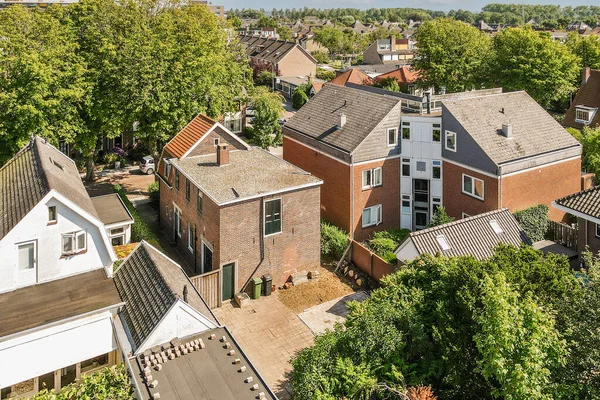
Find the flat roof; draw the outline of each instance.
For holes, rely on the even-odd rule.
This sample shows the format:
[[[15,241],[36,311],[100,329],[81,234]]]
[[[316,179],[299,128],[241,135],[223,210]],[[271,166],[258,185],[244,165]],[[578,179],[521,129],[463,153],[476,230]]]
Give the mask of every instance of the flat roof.
[[[119,223],[133,222],[133,218],[120,198],[118,194],[115,193],[107,195],[92,197],[91,200],[102,223],[109,225]]]
[[[149,350],[131,361],[133,376],[143,393],[143,399],[152,399],[154,394],[158,391],[161,400],[230,400],[257,399],[260,392],[265,394],[264,399],[277,399],[276,395],[270,389],[239,347],[227,329],[222,326],[184,339],[178,340],[177,345],[184,345],[198,339],[202,340],[206,347],[164,362],[160,371],[150,365],[151,380],[159,382],[156,388],[150,388],[143,377],[143,370],[146,365],[140,360],[153,353]],[[154,350],[169,351],[174,351],[173,340],[158,347]],[[258,384],[258,390],[253,390],[253,384]],[[231,350],[235,351],[235,355],[228,355]],[[240,372],[241,367],[245,367],[245,372]],[[212,334],[216,335],[214,339],[209,339]],[[226,341],[221,341],[224,336]],[[225,347],[228,342],[229,348]],[[236,359],[240,360],[238,365]]]
[[[9,292],[0,294],[0,337],[2,337],[72,317],[117,305],[122,303],[112,279],[106,277],[105,270],[101,268],[96,270],[49,282],[26,287]]]

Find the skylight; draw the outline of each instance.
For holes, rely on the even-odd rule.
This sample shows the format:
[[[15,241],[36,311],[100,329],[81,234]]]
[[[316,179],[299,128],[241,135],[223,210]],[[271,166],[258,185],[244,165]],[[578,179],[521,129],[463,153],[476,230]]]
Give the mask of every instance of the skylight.
[[[489,223],[492,228],[497,235],[504,233],[503,229],[502,229],[497,220],[490,220]]]
[[[444,252],[450,249],[450,246],[448,241],[445,235],[441,234],[436,237],[438,243]]]

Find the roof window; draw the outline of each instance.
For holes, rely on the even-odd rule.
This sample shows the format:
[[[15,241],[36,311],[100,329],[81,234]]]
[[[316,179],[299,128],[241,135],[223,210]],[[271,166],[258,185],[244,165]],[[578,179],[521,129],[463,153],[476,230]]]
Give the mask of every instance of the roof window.
[[[450,249],[451,248],[448,241],[446,236],[443,234],[436,236],[436,239],[438,243],[442,249],[442,251],[446,251]]]
[[[490,220],[489,223],[492,228],[497,235],[504,233],[503,229],[502,229],[497,220]]]

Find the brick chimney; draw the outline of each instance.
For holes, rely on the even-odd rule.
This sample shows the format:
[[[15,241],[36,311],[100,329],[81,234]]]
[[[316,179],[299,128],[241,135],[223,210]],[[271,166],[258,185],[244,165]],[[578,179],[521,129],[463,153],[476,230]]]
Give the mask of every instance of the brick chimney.
[[[583,71],[582,78],[582,84],[585,84],[590,77],[591,73],[590,67],[585,67]]]
[[[220,166],[228,165],[229,163],[229,150],[225,144],[221,144],[217,146],[217,164]]]
[[[596,174],[592,173],[581,174],[581,190],[586,190],[591,188],[594,187],[595,181],[595,175]]]

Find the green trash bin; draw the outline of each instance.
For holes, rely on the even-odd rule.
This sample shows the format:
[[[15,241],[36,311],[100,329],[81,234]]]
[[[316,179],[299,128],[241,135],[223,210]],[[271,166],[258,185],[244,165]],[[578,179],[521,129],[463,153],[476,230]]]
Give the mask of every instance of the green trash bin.
[[[253,285],[252,295],[253,299],[259,299],[261,295],[262,283],[262,279],[256,277],[252,279],[254,287]]]

